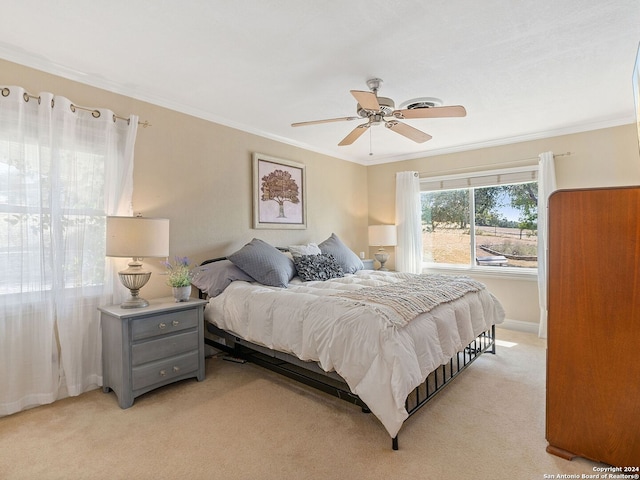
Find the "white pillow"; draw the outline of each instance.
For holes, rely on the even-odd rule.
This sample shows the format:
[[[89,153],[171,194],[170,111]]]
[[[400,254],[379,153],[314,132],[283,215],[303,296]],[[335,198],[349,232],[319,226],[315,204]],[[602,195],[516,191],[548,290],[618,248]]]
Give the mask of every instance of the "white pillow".
[[[316,243],[310,243],[306,245],[292,245],[288,247],[289,252],[291,253],[294,258],[303,256],[308,255],[318,255],[322,253],[320,249]]]

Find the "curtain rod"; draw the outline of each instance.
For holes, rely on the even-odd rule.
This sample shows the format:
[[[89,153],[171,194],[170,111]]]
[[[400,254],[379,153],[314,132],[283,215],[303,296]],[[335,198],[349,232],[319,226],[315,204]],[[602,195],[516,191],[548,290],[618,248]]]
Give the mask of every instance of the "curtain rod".
[[[526,161],[531,160],[538,160],[539,158],[539,156],[534,156],[536,157],[530,157],[517,160],[514,160],[514,162]],[[569,156],[573,153],[569,151],[567,152],[557,154],[553,154],[554,158],[558,157]]]
[[[98,118],[102,115],[99,110],[81,106],[71,103],[70,108],[73,113],[77,109],[90,112],[94,118]],[[28,102],[30,98],[31,99],[37,99],[39,103],[41,99],[40,96],[33,95],[26,92],[23,95],[24,102]],[[123,117],[115,114],[113,114],[114,123],[116,119],[123,120],[129,122],[130,118]],[[8,96],[10,93],[10,88],[4,87],[1,91],[2,96]],[[144,122],[138,121],[138,125],[140,125],[144,128],[152,126],[149,122],[145,120]]]
[[[420,177],[423,175],[432,176],[436,173],[440,176],[445,175],[451,174],[455,172],[464,171],[474,171],[479,168],[491,167],[500,166],[504,166],[506,162],[502,162],[498,163],[495,163],[466,167],[450,170],[445,171],[445,173],[438,172],[417,172],[417,176]],[[518,163],[540,159],[537,155],[535,157],[521,158],[522,159],[513,160],[507,163]],[[554,154],[554,158],[568,156],[572,155],[572,152],[569,151],[564,153]]]

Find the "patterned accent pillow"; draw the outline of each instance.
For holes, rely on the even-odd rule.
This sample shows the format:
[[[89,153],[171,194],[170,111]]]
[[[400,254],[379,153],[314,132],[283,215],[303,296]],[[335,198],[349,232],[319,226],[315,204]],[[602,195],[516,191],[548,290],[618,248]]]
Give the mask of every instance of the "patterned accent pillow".
[[[344,277],[344,272],[333,256],[329,254],[318,254],[314,255],[305,255],[294,257],[294,262],[298,275],[302,281],[323,281],[333,278]]]
[[[338,263],[342,268],[344,273],[353,273],[364,268],[364,266],[360,258],[352,251],[333,233],[330,237],[318,245],[323,254],[330,254],[334,256]]]

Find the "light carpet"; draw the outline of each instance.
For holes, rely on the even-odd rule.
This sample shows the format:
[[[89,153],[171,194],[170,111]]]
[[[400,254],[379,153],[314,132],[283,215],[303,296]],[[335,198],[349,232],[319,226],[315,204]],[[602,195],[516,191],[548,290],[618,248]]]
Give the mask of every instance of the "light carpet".
[[[400,450],[392,451],[389,435],[373,415],[363,414],[359,408],[251,364],[237,364],[214,357],[207,359],[205,381],[186,380],[148,393],[136,399],[132,408],[121,410],[114,394],[95,390],[82,395],[0,418],[0,479],[119,479],[338,479],[541,479],[564,474],[593,474],[597,464],[583,459],[568,461],[545,453],[545,342],[530,334],[498,328],[499,347],[496,355],[484,354],[404,425],[399,434]]]

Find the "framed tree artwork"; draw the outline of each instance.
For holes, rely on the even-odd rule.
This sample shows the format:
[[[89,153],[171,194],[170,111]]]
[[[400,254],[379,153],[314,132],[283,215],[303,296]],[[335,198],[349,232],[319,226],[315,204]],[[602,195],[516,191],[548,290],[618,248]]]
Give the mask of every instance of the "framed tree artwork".
[[[254,229],[306,229],[306,178],[305,165],[299,163],[271,157],[258,153],[253,153],[253,209]]]

